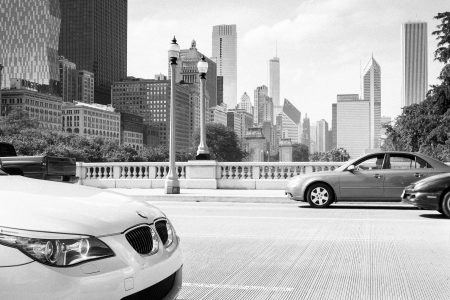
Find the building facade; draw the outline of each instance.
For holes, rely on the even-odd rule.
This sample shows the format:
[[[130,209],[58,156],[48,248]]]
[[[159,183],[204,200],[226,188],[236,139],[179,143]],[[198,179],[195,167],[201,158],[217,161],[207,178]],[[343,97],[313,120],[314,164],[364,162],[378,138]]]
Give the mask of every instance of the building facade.
[[[75,101],[73,102],[64,102],[62,108],[62,130],[69,133],[79,134],[83,136],[100,137],[107,141],[117,142],[119,144],[121,140],[120,131],[121,133],[120,117],[120,113],[116,112],[115,109],[110,106],[95,104],[88,104]]]
[[[330,149],[336,148],[337,144],[337,103],[333,103],[332,106],[332,125],[330,141],[331,142]]]
[[[22,79],[46,85],[54,85],[60,80],[58,54],[58,42],[60,31],[61,18],[59,2],[56,0],[37,0],[33,1],[11,0],[0,1],[0,35],[1,39],[0,46],[0,63],[4,66],[1,87],[10,87],[10,79]]]
[[[76,100],[82,102],[90,104],[94,103],[95,91],[95,83],[94,74],[91,72],[85,70],[81,70],[77,72],[76,85]]]
[[[160,145],[169,145],[170,119],[170,101],[171,93],[169,80],[141,79],[133,79],[112,83],[112,105],[120,112],[135,114],[141,116],[144,124],[158,128]],[[191,108],[191,94],[190,89],[176,83],[175,106],[176,104],[175,115],[176,149],[180,151],[188,151],[191,145],[191,138],[193,131],[193,126]]]
[[[5,116],[14,108],[26,110],[28,113],[30,118],[38,121],[39,127],[45,129],[58,130],[62,130],[62,98],[53,95],[40,93],[35,90],[26,89],[19,86],[17,89],[2,90],[1,105],[1,109],[0,116]]]
[[[60,56],[59,59],[60,86],[60,91],[63,102],[70,102],[74,100],[77,100],[76,95],[76,87],[77,77],[78,73],[76,69],[76,64],[75,64],[62,56]]]
[[[329,136],[328,123],[326,120],[322,119],[322,120],[316,122],[316,147],[318,152],[326,152],[329,150],[329,146],[328,142]]]
[[[345,148],[348,152],[351,158],[355,158],[365,153],[369,149],[371,144],[370,131],[370,106],[370,102],[366,100],[360,100],[358,94],[344,94],[340,95],[337,95],[337,147]]]
[[[301,139],[301,113],[288,99],[284,99],[283,111],[281,113],[281,134],[280,139],[291,139],[292,143],[300,143]]]
[[[217,76],[223,76],[223,100],[229,108],[234,108],[237,103],[237,36],[236,25],[217,25],[213,26],[212,37],[212,55],[217,63]]]
[[[121,144],[128,145],[137,150],[142,149],[144,144],[143,138],[144,130],[143,118],[137,115],[126,113],[120,113],[121,137]]]
[[[253,110],[254,112],[253,106],[251,102],[250,98],[246,92],[244,92],[244,93],[241,97],[240,101],[238,104],[238,109],[242,109],[249,113],[253,115]]]
[[[127,0],[59,0],[61,9],[61,32],[59,40],[59,54],[74,62],[80,70],[86,70],[95,74],[95,102],[102,104],[111,104],[111,83],[126,78],[127,72]]]
[[[372,56],[369,62],[365,68],[363,75],[363,84],[364,100],[369,101],[369,116],[370,140],[369,149],[378,149],[379,147],[381,125],[380,121],[381,115],[381,70],[379,65]]]
[[[223,102],[222,105],[218,105],[214,107],[210,107],[208,110],[209,118],[209,122],[212,123],[216,123],[221,124],[225,126],[227,126],[227,110],[226,106]]]
[[[268,90],[267,86],[263,85],[256,88],[254,92],[254,121],[256,125],[262,125],[263,122],[268,121],[273,121],[273,104],[272,100],[268,95]]]
[[[406,23],[402,24],[401,36],[402,40],[402,92],[401,107],[403,107],[422,102],[425,99],[428,88],[428,68],[427,23],[423,22],[412,23]]]
[[[228,117],[227,124],[228,127],[233,129],[240,140],[241,144],[245,144],[245,138],[247,134],[249,129],[253,126],[253,115],[249,113],[242,109],[232,109],[227,112]]]

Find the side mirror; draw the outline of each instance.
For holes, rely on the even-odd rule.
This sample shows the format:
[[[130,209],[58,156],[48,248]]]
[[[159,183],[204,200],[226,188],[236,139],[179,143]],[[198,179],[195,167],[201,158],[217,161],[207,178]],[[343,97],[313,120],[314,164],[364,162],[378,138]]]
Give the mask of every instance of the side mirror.
[[[356,169],[354,165],[351,165],[347,167],[346,171],[352,172],[353,173]]]

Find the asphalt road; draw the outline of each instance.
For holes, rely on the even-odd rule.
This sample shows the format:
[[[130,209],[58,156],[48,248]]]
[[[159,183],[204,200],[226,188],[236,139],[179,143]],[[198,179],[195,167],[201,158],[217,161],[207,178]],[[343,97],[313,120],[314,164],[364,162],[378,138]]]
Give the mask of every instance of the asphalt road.
[[[172,221],[181,239],[184,256],[184,271],[183,288],[178,299],[360,299],[450,299],[450,220],[443,218],[438,212],[421,210],[396,204],[339,204],[326,209],[313,209],[302,203],[280,204],[240,203],[152,202],[165,212]]]

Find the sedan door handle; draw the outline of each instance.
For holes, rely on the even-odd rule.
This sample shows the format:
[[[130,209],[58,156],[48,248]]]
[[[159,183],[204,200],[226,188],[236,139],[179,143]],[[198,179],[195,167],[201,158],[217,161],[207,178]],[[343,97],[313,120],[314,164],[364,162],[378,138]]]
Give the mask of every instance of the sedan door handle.
[[[423,174],[417,173],[415,173],[414,176],[418,178],[423,177]]]
[[[375,174],[374,177],[377,178],[382,178],[382,175],[378,174]]]

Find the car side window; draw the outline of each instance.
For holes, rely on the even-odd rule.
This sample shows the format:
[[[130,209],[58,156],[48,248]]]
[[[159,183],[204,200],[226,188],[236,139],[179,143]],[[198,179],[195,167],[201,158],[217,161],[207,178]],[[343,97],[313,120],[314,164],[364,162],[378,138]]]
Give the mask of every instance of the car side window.
[[[418,157],[412,155],[396,154],[391,154],[390,156],[389,163],[386,168],[402,170],[411,169],[422,168],[426,168],[430,167],[428,163],[422,159]]]
[[[383,166],[384,154],[380,154],[382,155],[371,156],[359,162],[354,167],[358,170],[377,170],[382,169]]]

